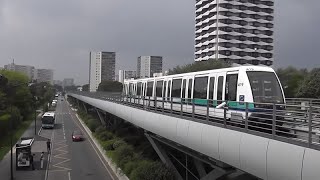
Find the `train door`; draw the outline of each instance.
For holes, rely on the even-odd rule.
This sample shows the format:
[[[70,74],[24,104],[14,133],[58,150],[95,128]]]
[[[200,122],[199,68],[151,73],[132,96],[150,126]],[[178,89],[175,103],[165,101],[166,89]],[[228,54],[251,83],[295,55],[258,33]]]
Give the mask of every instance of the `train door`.
[[[216,85],[217,89],[216,94],[216,103],[215,116],[222,118],[224,117],[224,108],[226,104],[225,101],[225,86],[226,72],[220,72],[216,74]]]
[[[171,107],[171,91],[172,83],[172,79],[167,79],[166,88],[164,89],[165,95],[165,99],[164,108],[166,109],[170,109]]]
[[[181,103],[182,89],[182,78],[180,77],[181,78],[177,78],[172,80],[171,93],[172,103],[173,103],[172,105],[174,110],[179,111],[181,110],[181,105],[182,101]]]
[[[182,96],[180,96],[184,99],[183,104],[183,111],[185,112],[192,113],[192,101],[191,96],[192,98],[192,92],[193,78],[192,76],[188,76],[183,78],[182,87]]]
[[[183,107],[182,107],[183,109],[181,110],[185,112],[187,107],[187,100],[188,102],[186,95],[187,97],[187,81],[188,79],[184,77],[182,80],[181,96],[181,102]]]
[[[208,95],[209,112],[210,117],[215,115],[215,108],[217,105],[217,90],[216,81],[217,77],[216,79],[216,74],[214,73],[215,74],[210,74],[209,77]]]
[[[146,98],[146,82],[142,82],[142,94],[141,92],[142,98],[142,104],[145,105],[147,104],[145,100]]]
[[[164,81],[163,79],[160,79],[155,81],[156,82],[155,89],[155,97],[157,101],[157,106],[160,107],[162,106],[163,88]]]
[[[225,95],[225,99],[227,102],[228,108],[227,113],[227,117],[230,118],[230,116],[232,120],[238,121],[242,121],[242,114],[236,110],[239,109],[239,104],[237,98],[238,77],[238,71],[233,71],[235,72],[228,72],[226,76]]]

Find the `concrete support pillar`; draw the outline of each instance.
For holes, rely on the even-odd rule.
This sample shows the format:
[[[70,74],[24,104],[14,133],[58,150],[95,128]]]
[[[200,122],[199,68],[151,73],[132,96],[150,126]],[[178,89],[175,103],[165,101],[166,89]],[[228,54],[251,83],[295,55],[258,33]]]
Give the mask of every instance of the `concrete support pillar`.
[[[106,125],[106,123],[103,116],[100,112],[98,108],[95,108],[96,111],[100,120],[102,125]]]
[[[88,112],[87,108],[84,102],[82,104],[86,112],[87,114]]]
[[[195,165],[198,172],[200,176],[201,179],[203,177],[206,176],[207,173],[206,172],[202,162],[195,158],[193,158],[194,162]]]
[[[167,154],[162,148],[159,143],[158,143],[152,139],[153,138],[149,136],[149,135],[145,133],[145,135],[156,152],[160,158],[163,163],[165,164],[174,171],[175,175],[177,180],[183,180],[182,176],[180,175],[178,171],[173,164]]]
[[[200,179],[203,180],[215,180],[221,177],[227,173],[224,171],[222,171],[218,169],[215,169],[213,170],[212,171],[202,178]]]
[[[78,110],[80,107],[80,103],[78,99],[74,99],[76,100],[78,105]]]

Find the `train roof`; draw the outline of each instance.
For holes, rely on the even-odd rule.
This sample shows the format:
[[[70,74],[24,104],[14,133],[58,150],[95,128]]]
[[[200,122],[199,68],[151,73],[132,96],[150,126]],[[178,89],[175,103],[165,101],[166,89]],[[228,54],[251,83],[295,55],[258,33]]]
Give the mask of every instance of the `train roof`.
[[[194,75],[201,74],[205,74],[217,72],[232,71],[242,70],[246,70],[250,69],[250,71],[263,71],[274,72],[274,71],[271,67],[263,66],[239,66],[237,67],[233,67],[216,69],[201,71],[191,72],[179,74],[170,75],[164,76],[147,78],[130,80],[125,80],[124,83],[129,82],[147,81],[150,80],[168,78],[177,77]]]

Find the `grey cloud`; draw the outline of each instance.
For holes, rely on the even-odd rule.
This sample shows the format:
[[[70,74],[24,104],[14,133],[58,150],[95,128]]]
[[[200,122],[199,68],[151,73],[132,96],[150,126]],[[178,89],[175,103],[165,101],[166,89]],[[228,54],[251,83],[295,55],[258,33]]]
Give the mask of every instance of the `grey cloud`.
[[[82,84],[86,83],[88,79],[88,63],[89,51],[103,50],[117,52],[117,69],[136,69],[136,58],[141,55],[164,55],[164,68],[167,69],[179,64],[193,63],[194,43],[195,4],[194,0],[163,0],[159,1],[151,0],[53,0],[32,0],[24,1],[0,0],[0,66],[9,63],[10,58],[14,58],[18,64],[28,64],[44,68],[51,68],[55,70],[55,79],[61,79],[65,77],[71,77],[76,78],[77,83]],[[319,24],[317,8],[320,3],[316,0],[306,2],[299,0],[280,0],[276,2],[275,45],[276,67],[291,65],[311,67],[318,63],[315,59],[320,46],[318,33],[319,29]],[[309,61],[301,61],[301,58],[307,58]]]

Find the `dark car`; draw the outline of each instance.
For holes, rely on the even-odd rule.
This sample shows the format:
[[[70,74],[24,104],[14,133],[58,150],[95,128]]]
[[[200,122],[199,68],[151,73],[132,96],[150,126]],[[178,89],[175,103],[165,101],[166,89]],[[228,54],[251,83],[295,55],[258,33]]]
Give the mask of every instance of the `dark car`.
[[[73,131],[72,136],[72,141],[83,141],[84,139],[82,131],[78,130],[74,130],[76,131]]]

